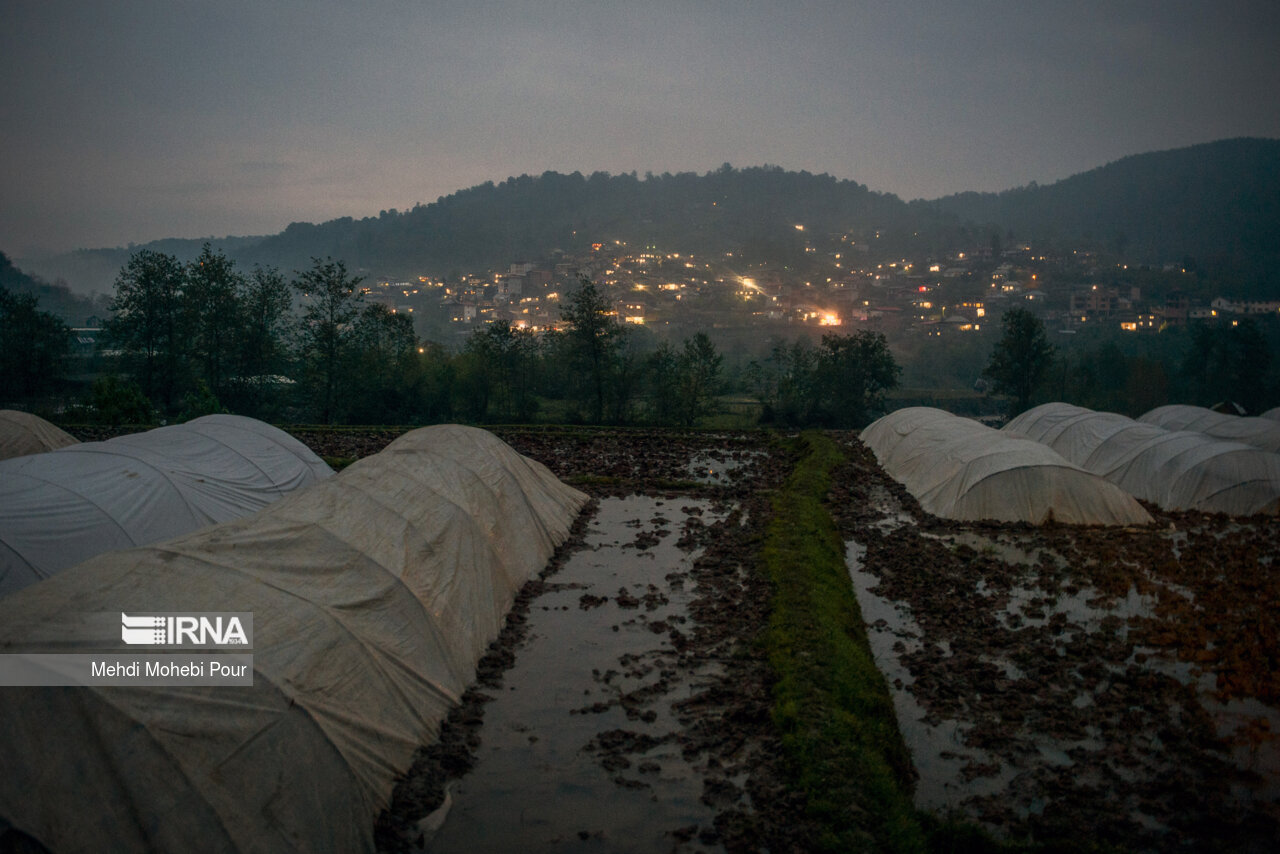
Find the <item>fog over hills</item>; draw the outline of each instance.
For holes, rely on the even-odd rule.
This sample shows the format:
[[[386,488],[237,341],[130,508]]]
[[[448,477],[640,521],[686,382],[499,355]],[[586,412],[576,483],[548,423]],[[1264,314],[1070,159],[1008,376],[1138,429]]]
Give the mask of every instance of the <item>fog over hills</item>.
[[[1106,249],[1133,263],[1161,263],[1190,257],[1232,272],[1243,294],[1280,293],[1280,140],[1243,138],[1131,156],[1046,186],[1031,185],[997,193],[969,193],[907,203],[891,193],[877,193],[853,181],[769,166],[646,176],[547,172],[478,185],[403,212],[388,210],[373,218],[342,218],[318,224],[294,223],[277,235],[208,239],[243,265],[268,264],[288,272],[308,266],[312,257],[343,258],[350,268],[385,275],[438,275],[501,268],[514,261],[544,258],[554,251],[584,252],[594,243],[621,241],[633,245],[654,245],[667,252],[736,252],[747,260],[786,265],[803,263],[803,246],[793,226],[803,224],[810,234],[848,234],[859,240],[877,240],[877,251],[920,257],[990,241],[991,234],[1063,249],[1079,246]],[[76,290],[107,290],[133,248],[87,250],[14,262],[26,272],[65,281]],[[186,260],[197,254],[204,239],[170,239],[145,245]]]

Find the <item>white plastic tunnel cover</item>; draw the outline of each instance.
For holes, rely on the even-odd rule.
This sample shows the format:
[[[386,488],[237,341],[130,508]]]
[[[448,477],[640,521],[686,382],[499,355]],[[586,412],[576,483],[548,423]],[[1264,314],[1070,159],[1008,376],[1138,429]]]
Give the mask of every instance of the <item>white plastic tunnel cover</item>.
[[[892,412],[867,427],[860,435],[889,475],[906,487],[925,511],[940,517],[964,521],[991,520],[1042,524],[1050,520],[1068,524],[1122,525],[1151,523],[1151,517],[1130,494],[1067,461],[1046,446],[1028,439],[1012,437],[970,419],[927,407],[911,407]]]
[[[1215,438],[1245,443],[1272,452],[1280,452],[1280,423],[1270,418],[1262,417],[1245,417],[1220,413],[1207,408],[1187,405],[1166,405],[1151,410],[1140,417],[1138,421],[1156,425],[1168,430],[1198,432]]]
[[[1170,510],[1193,510],[1241,515],[1280,513],[1280,455],[1240,442],[1225,440],[1190,430],[1170,430],[1113,413],[1099,412],[1061,402],[1044,404],[1023,413],[1006,425],[1003,431],[1028,437],[1052,448],[1067,459],[1117,485],[1141,499]]]
[[[302,443],[278,428],[244,416],[210,415],[182,424],[92,443],[74,444],[52,452],[0,461],[0,597],[105,551],[144,545],[252,513],[295,490],[332,475],[332,470]]]
[[[0,820],[55,852],[98,850],[219,851],[373,851],[373,824],[417,748],[437,736],[440,721],[474,677],[475,664],[498,631],[520,585],[542,569],[587,498],[483,430],[446,425],[414,431],[335,476],[250,516],[145,548],[105,554],[0,601],[0,653],[57,647],[85,612],[252,611],[254,622],[254,679],[252,688],[9,688],[0,705]]]
[[[74,444],[78,441],[72,436],[39,416],[16,410],[0,410],[0,460],[41,453]]]

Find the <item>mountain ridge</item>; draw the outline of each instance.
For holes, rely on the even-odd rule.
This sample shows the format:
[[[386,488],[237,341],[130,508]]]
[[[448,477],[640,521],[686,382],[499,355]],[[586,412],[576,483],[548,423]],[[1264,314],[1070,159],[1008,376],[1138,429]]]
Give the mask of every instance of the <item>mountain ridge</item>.
[[[1271,258],[1280,252],[1274,228],[1280,223],[1280,140],[1242,137],[1175,149],[1131,155],[1047,185],[1032,184],[995,193],[965,192],[923,203],[929,207],[977,223],[1024,230],[1043,238],[1053,231],[1069,239],[1093,239],[1145,263],[1172,259],[1162,234],[1175,234],[1184,254],[1195,256],[1264,254]],[[1207,208],[1215,214],[1190,225],[1188,210]]]
[[[996,193],[971,192],[909,202],[850,180],[768,166],[656,175],[545,172],[475,185],[403,212],[388,210],[375,217],[343,217],[316,224],[297,221],[275,235],[208,240],[243,265],[268,264],[288,272],[309,266],[312,257],[340,257],[353,269],[400,276],[497,270],[514,261],[544,259],[555,249],[579,254],[595,243],[618,241],[683,253],[736,252],[748,260],[802,266],[805,251],[794,227],[802,224],[813,234],[846,234],[857,243],[875,241],[880,253],[938,254],[998,237],[1058,246],[1106,249],[1134,263],[1162,263],[1192,257],[1232,271],[1245,291],[1280,293],[1280,140],[1245,137],[1129,156],[1046,185],[1031,184]],[[86,250],[17,262],[40,276],[65,279],[78,289],[106,289],[131,252],[142,247],[193,258],[206,239],[174,239],[125,248]]]

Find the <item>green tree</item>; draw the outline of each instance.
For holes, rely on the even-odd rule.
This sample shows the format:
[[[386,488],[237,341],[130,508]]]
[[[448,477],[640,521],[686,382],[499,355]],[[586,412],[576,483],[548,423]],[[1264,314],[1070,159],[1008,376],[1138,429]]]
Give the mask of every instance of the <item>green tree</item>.
[[[275,268],[257,266],[246,280],[240,302],[240,325],[237,348],[238,378],[235,390],[236,400],[241,407],[256,414],[262,413],[277,376],[285,373],[290,351],[289,326],[293,298],[291,286]]]
[[[109,337],[125,354],[127,363],[140,379],[143,393],[151,400],[159,399],[167,412],[171,410],[180,385],[185,362],[182,298],[184,279],[183,267],[174,256],[143,249],[133,254],[118,275],[114,284],[116,292],[110,307],[114,314],[104,325]]]
[[[1033,396],[1047,376],[1054,359],[1055,348],[1049,343],[1043,324],[1040,319],[1028,310],[1019,308],[1008,311],[1002,317],[1003,336],[993,350],[990,360],[982,375],[992,382],[995,392],[1010,395],[1010,416],[1015,415],[1029,408]]]
[[[576,368],[581,374],[592,405],[592,421],[600,424],[604,419],[606,392],[610,377],[615,368],[625,331],[605,297],[590,280],[583,277],[580,288],[568,297],[567,304],[561,310],[562,319],[571,325],[565,337]]]
[[[676,423],[679,404],[678,379],[679,356],[676,351],[669,343],[664,341],[648,356],[645,372],[648,390],[648,414],[653,422],[664,425]]]
[[[352,324],[358,313],[364,295],[357,289],[362,278],[349,276],[344,262],[314,258],[311,270],[297,272],[292,286],[302,295],[304,304],[303,321],[299,336],[299,352],[305,372],[304,389],[309,392],[320,420],[325,424],[333,422],[344,369],[344,360],[352,335]]]
[[[419,346],[418,361],[421,377],[417,409],[422,420],[428,423],[435,423],[453,420],[458,368],[455,360],[443,345],[436,342],[426,341]]]
[[[495,377],[493,367],[484,354],[478,352],[474,345],[466,348],[452,360],[452,373],[454,380],[451,390],[457,407],[470,421],[483,422],[488,420],[494,392]]]
[[[184,395],[181,409],[178,416],[178,421],[185,422],[206,415],[227,413],[228,411],[203,379],[198,379],[193,388]]]
[[[839,427],[863,427],[869,422],[871,413],[884,410],[884,394],[897,386],[900,371],[883,334],[866,330],[847,335],[828,333],[822,337],[818,360],[818,383],[824,420]]]
[[[608,416],[612,423],[621,425],[630,423],[634,418],[636,404],[644,385],[645,359],[629,335],[618,349],[609,365],[607,394]]]
[[[719,392],[723,359],[706,333],[700,331],[686,341],[677,361],[678,410],[681,423],[687,427],[693,427],[701,417],[713,413],[715,402],[715,395]]]
[[[357,423],[396,423],[408,420],[413,412],[419,373],[419,362],[416,351],[417,342],[411,319],[406,314],[399,314],[382,304],[364,305],[353,325],[347,355],[346,378],[349,418]]]
[[[529,420],[538,407],[534,393],[535,373],[538,357],[538,345],[533,333],[512,327],[508,321],[501,320],[476,329],[468,338],[464,351],[472,360],[471,370],[473,381],[479,383],[477,402],[483,402],[481,418],[486,414],[491,401],[496,402],[499,419]]]
[[[225,395],[230,379],[234,374],[237,351],[242,326],[241,297],[246,285],[245,279],[235,268],[235,262],[229,259],[220,251],[215,253],[206,241],[199,256],[187,265],[182,299],[188,347],[200,377],[215,397]]]
[[[1189,379],[1195,402],[1207,406],[1226,401],[1237,402],[1251,413],[1260,413],[1269,397],[1271,351],[1261,330],[1250,317],[1210,327],[1202,323],[1193,327],[1191,345],[1183,363],[1183,372]]]
[[[815,423],[818,418],[820,400],[818,352],[808,342],[798,339],[790,345],[780,339],[772,343],[769,355],[762,364],[757,363],[752,371],[758,399],[762,402],[761,422],[765,423],[796,424]]]
[[[109,374],[94,381],[89,392],[87,406],[73,410],[76,417],[82,417],[89,422],[111,425],[147,425],[156,423],[157,414],[151,401],[146,398],[138,384],[131,379],[123,379],[113,374]]]
[[[48,392],[57,386],[63,377],[69,345],[69,327],[54,315],[38,310],[38,297],[28,294],[13,294],[0,287],[0,401],[29,399]]]

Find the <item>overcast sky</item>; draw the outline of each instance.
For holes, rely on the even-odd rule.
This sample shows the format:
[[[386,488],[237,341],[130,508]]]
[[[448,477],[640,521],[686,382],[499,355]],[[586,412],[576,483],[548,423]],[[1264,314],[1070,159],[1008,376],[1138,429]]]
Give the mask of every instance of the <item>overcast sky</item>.
[[[111,246],[160,238],[275,233],[290,223],[403,209],[481,182],[543,171],[671,172],[769,164],[844,177],[907,199],[1054,181],[1131,154],[1239,136],[1280,137],[1280,3],[1275,0],[1053,0],[841,2],[611,2],[438,2],[399,0],[82,0],[0,0],[0,250],[18,258],[39,249]]]

